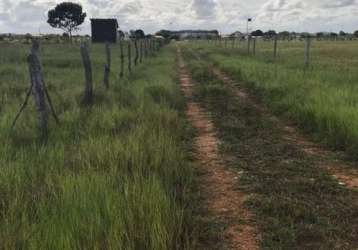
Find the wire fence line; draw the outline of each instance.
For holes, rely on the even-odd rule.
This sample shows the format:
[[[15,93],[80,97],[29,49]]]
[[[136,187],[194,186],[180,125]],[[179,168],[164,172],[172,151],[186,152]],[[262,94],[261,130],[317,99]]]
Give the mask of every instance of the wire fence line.
[[[49,127],[48,126],[49,114],[51,113],[57,124],[60,124],[60,120],[56,114],[55,109],[52,103],[50,94],[46,85],[43,70],[44,67],[41,62],[41,45],[39,41],[34,38],[27,61],[30,77],[30,84],[24,101],[14,119],[11,128],[15,127],[16,123],[26,108],[30,97],[33,96],[36,109],[38,125],[39,139],[43,142],[47,140]],[[119,42],[120,54],[114,54],[112,49],[116,44],[105,43],[103,47],[103,52],[105,60],[103,67],[104,69],[102,86],[107,90],[110,88],[110,73],[113,71],[118,71],[118,76],[121,80],[125,75],[130,76],[137,65],[144,62],[145,59],[155,56],[158,51],[168,42],[161,39],[150,38],[148,39],[139,39]],[[80,43],[79,49],[85,80],[82,97],[81,105],[90,108],[93,103],[94,96],[93,71],[91,49],[92,44],[88,41],[84,41]],[[120,57],[120,66],[116,70],[112,65],[112,58]],[[127,64],[127,72],[125,72],[125,64]]]
[[[322,44],[330,44],[335,45],[340,44],[344,44],[348,46],[352,44],[354,45],[358,45],[358,40],[356,39],[347,40],[337,39],[323,39],[310,37],[306,37],[297,39],[285,39],[275,36],[270,38],[256,37],[237,38],[233,37],[209,39],[194,39],[190,41],[193,43],[209,46],[213,48],[233,50],[239,51],[243,54],[250,56],[262,58],[275,62],[278,60],[286,59],[294,54],[295,57],[300,57],[301,63],[304,67],[309,68],[312,64],[313,54],[320,49]]]

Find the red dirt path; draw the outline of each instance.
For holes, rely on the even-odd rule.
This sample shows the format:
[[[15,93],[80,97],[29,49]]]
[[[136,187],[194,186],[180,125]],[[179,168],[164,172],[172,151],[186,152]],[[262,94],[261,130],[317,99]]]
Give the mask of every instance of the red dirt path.
[[[237,188],[240,173],[226,168],[224,162],[225,159],[220,155],[218,147],[219,143],[213,123],[208,117],[205,111],[201,108],[199,103],[192,101],[193,97],[192,80],[185,67],[180,48],[178,46],[178,56],[179,62],[181,87],[187,99],[187,114],[188,118],[197,131],[197,135],[195,139],[195,158],[201,170],[204,174],[199,177],[199,189],[210,216],[226,223],[227,227],[222,236],[223,241],[221,245],[231,249],[254,250],[259,249],[258,244],[258,233],[256,228],[249,223],[252,219],[252,214],[244,207],[244,203],[248,196]]]

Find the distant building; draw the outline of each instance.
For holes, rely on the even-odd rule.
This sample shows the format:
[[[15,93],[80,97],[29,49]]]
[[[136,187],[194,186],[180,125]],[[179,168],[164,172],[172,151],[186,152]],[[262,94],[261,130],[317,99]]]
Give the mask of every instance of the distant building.
[[[229,36],[236,38],[245,38],[246,35],[240,32],[241,31],[237,31],[233,33]]]
[[[118,34],[118,27],[119,27],[118,23],[116,19],[101,19],[97,18],[95,19],[91,19],[92,40],[92,42],[99,43],[104,43],[106,42],[115,43],[117,42]]]
[[[175,36],[179,38],[180,39],[207,39],[216,38],[220,35],[219,34],[217,30],[183,30],[179,31],[175,31],[171,32],[173,36]]]

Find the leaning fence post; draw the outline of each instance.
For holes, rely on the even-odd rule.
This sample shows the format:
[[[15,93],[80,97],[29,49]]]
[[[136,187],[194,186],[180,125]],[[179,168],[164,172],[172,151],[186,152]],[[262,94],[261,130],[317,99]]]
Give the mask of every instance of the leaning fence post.
[[[305,52],[304,63],[307,68],[309,66],[310,56],[310,49],[311,41],[310,37],[307,37],[306,39],[305,48]]]
[[[105,45],[106,58],[106,61],[104,73],[104,84],[105,88],[109,89],[109,77],[111,66],[111,56],[110,45],[107,41]]]
[[[85,43],[82,43],[80,48],[81,52],[82,60],[84,68],[85,78],[85,89],[83,98],[83,102],[86,106],[87,105],[91,104],[93,100],[93,84],[92,71],[92,67],[90,58],[89,53],[88,45],[85,41]]]
[[[38,113],[38,126],[41,140],[45,140],[47,138],[48,130],[48,114],[45,97],[45,90],[44,83],[41,70],[41,66],[38,55],[39,49],[39,43],[34,40],[32,46],[31,53],[28,57],[29,70],[32,88],[32,92],[34,96],[36,106]]]
[[[128,44],[128,70],[130,74],[132,70],[132,66],[131,51],[131,41],[129,41]]]
[[[278,37],[277,34],[274,38],[274,53],[273,57],[274,55],[274,60],[278,59],[277,58],[277,49],[278,41]]]
[[[137,65],[138,64],[139,54],[138,45],[137,40],[136,38],[134,42],[135,48],[135,54],[134,65]]]

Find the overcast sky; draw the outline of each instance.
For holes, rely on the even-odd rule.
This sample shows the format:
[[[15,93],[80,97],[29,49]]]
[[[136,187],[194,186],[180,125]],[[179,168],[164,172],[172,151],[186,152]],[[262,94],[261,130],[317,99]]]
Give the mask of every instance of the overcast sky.
[[[88,16],[85,23],[81,26],[81,34],[90,34],[89,18],[114,17],[118,19],[121,29],[125,30],[142,28],[147,34],[162,29],[217,29],[222,33],[229,33],[237,30],[246,31],[246,19],[251,16],[254,20],[249,29],[274,29],[280,31],[284,30],[304,32],[331,31],[336,31],[344,30],[350,32],[358,29],[358,0],[75,0],[74,2],[81,3]],[[0,0],[0,33],[40,33],[52,33],[56,31],[46,23],[47,11],[62,1],[52,0]]]

